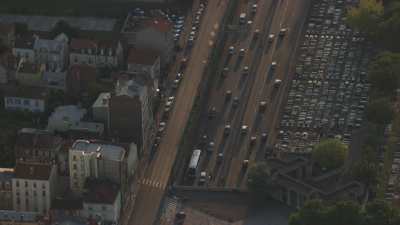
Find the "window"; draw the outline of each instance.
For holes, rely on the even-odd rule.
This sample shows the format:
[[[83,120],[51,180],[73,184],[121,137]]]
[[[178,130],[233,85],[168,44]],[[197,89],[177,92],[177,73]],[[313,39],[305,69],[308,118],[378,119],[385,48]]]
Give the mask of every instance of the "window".
[[[33,194],[33,196],[36,197],[37,195],[37,193],[34,189]]]
[[[30,205],[29,204],[29,200],[30,199],[26,198],[25,201],[26,206]]]
[[[107,210],[107,206],[102,206],[102,210],[105,211]]]
[[[88,206],[88,210],[91,211],[94,209],[90,206]]]
[[[45,183],[42,184],[42,189],[45,189],[46,187]]]
[[[25,187],[28,187],[28,183],[29,182],[25,181]]]
[[[16,195],[17,196],[21,195],[20,194],[17,190]]]
[[[7,102],[6,100],[7,104],[13,104],[13,99],[11,98],[7,98]]]
[[[16,181],[16,187],[19,187],[19,181]]]
[[[25,191],[25,195],[28,196],[29,196],[29,192],[27,191]]]
[[[23,103],[25,105],[30,105],[30,101],[28,100],[24,100]]]
[[[74,60],[75,61],[73,62],[78,63],[78,59],[75,55]]]
[[[36,188],[37,184],[36,186],[36,182],[33,182],[33,187]]]
[[[77,159],[76,155],[73,155],[73,161],[76,161]]]
[[[75,164],[73,164],[73,169],[76,170],[77,170],[77,165]]]
[[[21,104],[21,100],[19,99],[15,99],[15,104]]]
[[[18,204],[20,204],[20,199],[21,198],[17,197],[16,202]]]
[[[46,195],[46,191],[44,189],[42,192],[42,196],[45,197]]]

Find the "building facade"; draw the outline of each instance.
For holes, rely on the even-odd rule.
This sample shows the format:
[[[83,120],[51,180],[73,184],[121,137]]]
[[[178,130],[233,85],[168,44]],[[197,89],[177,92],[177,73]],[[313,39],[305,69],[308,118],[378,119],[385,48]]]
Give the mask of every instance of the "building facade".
[[[10,111],[17,110],[27,111],[41,113],[46,110],[47,92],[45,89],[37,87],[19,86],[10,86],[4,89],[4,105],[5,109]]]
[[[15,211],[21,211],[36,212],[42,214],[47,214],[51,206],[51,203],[55,195],[57,178],[56,166],[49,164],[40,164],[34,163],[18,162],[15,169],[15,177],[12,181],[13,203]]]
[[[0,210],[13,210],[12,185],[12,180],[15,176],[15,172],[13,168],[0,168]]]
[[[46,70],[56,72],[62,71],[65,69],[68,57],[68,38],[63,34],[61,34],[53,40],[41,39],[36,39],[33,47],[35,54],[35,62],[38,64],[42,64],[46,65]]]

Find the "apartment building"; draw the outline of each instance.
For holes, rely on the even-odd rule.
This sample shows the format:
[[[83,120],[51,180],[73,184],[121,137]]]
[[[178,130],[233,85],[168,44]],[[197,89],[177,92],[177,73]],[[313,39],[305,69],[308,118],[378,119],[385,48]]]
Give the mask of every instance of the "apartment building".
[[[14,168],[0,168],[0,210],[13,210],[12,191],[12,179],[14,178],[15,174]]]

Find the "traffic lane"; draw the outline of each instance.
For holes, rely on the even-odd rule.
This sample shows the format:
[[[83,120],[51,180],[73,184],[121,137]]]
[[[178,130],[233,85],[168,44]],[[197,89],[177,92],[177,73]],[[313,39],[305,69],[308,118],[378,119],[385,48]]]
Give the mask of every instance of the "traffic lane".
[[[257,65],[253,65],[255,72],[253,73],[254,79],[254,83],[250,89],[248,89],[246,99],[241,100],[246,102],[243,106],[243,112],[239,121],[237,121],[238,130],[239,130],[242,125],[250,126],[249,127],[251,131],[251,126],[247,123],[248,117],[257,112],[256,103],[254,103],[258,101],[256,94],[260,89],[262,84],[261,80],[265,77],[259,73],[260,67],[260,62],[262,67],[270,64],[264,59],[263,55],[264,51],[259,47],[255,53],[255,59],[262,57],[262,59],[257,62]],[[227,186],[231,187],[236,186],[237,180],[238,179],[244,157],[251,149],[249,145],[249,139],[252,134],[249,130],[245,135],[240,133],[240,131],[236,131],[238,132],[237,137],[239,138],[235,138],[235,142],[232,143],[232,147],[235,146],[239,151],[233,152],[231,161],[227,161],[228,164],[226,168],[227,173],[229,173],[224,176],[228,176],[227,182]],[[277,1],[274,1],[271,9],[277,7],[274,14],[265,21],[262,37],[259,41],[261,46],[263,42],[270,32],[271,27],[269,24],[273,23],[278,19],[281,12],[278,6]],[[272,56],[273,53],[269,53],[268,55]]]
[[[141,188],[137,195],[142,195],[144,199],[147,199],[146,203],[138,199],[138,204],[135,204],[135,208],[134,213],[132,217],[132,222],[135,223],[136,222],[141,225],[152,224],[152,222],[156,216],[161,199],[159,196],[163,196],[164,190],[159,191],[156,193],[146,193],[146,189]],[[153,177],[159,180],[162,184],[166,184],[169,178],[170,173],[176,153],[176,149],[178,141],[179,140],[175,140],[172,144],[170,139],[169,139],[169,146],[164,144],[165,140],[166,136],[161,143],[159,152],[163,152],[167,153],[166,156],[171,156],[165,160],[160,160],[160,154],[157,153],[156,160],[151,163],[152,167],[155,165],[163,169],[154,173],[155,170],[151,170],[154,175],[147,173],[147,176],[151,181]],[[210,7],[213,5],[209,4],[210,9],[206,14],[218,15],[219,16],[223,14],[216,13],[214,10],[220,10],[220,12],[224,12],[224,8]],[[184,114],[185,117],[180,117],[180,119],[187,120],[188,115],[190,112],[190,108],[192,104],[188,105],[189,101],[185,101],[187,109],[186,110],[186,115]],[[195,83],[198,86],[201,76],[199,76],[193,81],[192,85],[196,86]],[[194,62],[190,59],[189,64],[190,64],[187,70],[191,72]],[[183,125],[181,125],[174,128],[179,132],[175,133],[181,133]],[[191,99],[193,104],[194,96],[195,88],[192,88],[193,92],[191,92]],[[166,134],[176,139],[181,137],[181,135],[177,135],[174,137],[172,136],[170,131]],[[201,53],[197,53],[200,57],[204,57],[205,52],[198,51]],[[172,151],[172,154],[168,154],[167,150]],[[220,6],[224,7],[226,4],[221,4]],[[209,40],[204,40],[206,44]],[[164,149],[164,145],[165,145],[165,151],[161,151]],[[199,48],[199,44],[197,44],[197,48]],[[207,26],[214,26],[209,24]],[[204,25],[202,29],[205,30]],[[212,18],[211,16],[206,18]],[[200,67],[195,69],[201,69]],[[143,215],[147,215],[144,218]],[[205,49],[207,50],[208,48],[202,48]],[[206,22],[202,24],[206,24]]]
[[[255,152],[251,155],[250,162],[254,162],[263,158],[267,146],[273,144],[273,140],[275,137],[275,124],[279,123],[279,119],[282,109],[282,103],[286,98],[288,89],[296,63],[296,53],[292,51],[297,49],[301,39],[303,27],[309,6],[309,0],[304,0],[302,1],[297,1],[298,4],[293,4],[293,9],[289,8],[287,9],[294,13],[293,16],[288,17],[288,21],[287,24],[291,27],[291,31],[286,38],[288,39],[282,43],[282,50],[279,50],[280,52],[278,57],[284,65],[289,65],[286,67],[282,67],[277,70],[277,78],[282,80],[283,84],[278,91],[278,93],[274,93],[272,85],[271,83],[268,89],[266,87],[263,94],[268,96],[277,95],[277,96],[271,98],[271,104],[274,107],[267,110],[265,117],[264,115],[262,124],[266,126],[265,130],[269,130],[268,144],[264,147],[259,148],[263,153]],[[243,179],[242,183],[242,187],[246,187],[246,179]]]

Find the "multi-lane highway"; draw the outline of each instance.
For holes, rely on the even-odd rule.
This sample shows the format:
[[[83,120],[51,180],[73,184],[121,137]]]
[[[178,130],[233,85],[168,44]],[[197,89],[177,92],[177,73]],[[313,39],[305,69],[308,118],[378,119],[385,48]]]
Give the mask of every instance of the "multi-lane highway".
[[[240,188],[245,187],[246,168],[243,168],[243,160],[249,160],[249,165],[258,160],[263,159],[268,146],[273,146],[275,139],[275,132],[281,110],[295,64],[296,49],[301,36],[302,27],[307,16],[310,0],[267,0],[263,1],[242,1],[237,12],[237,19],[240,13],[247,13],[247,20],[252,20],[252,24],[239,25],[239,21],[235,20],[234,25],[236,32],[229,33],[229,37],[225,45],[225,53],[220,61],[219,72],[214,76],[220,76],[225,67],[229,69],[224,78],[220,78],[211,89],[209,101],[202,109],[201,133],[192,149],[202,148],[202,155],[197,171],[197,178],[193,184],[197,185],[201,171],[206,173],[208,178],[206,185],[211,186],[234,187]],[[267,101],[267,109],[263,112],[259,113],[259,105],[261,101]],[[208,115],[209,111],[214,106],[217,112],[215,118],[209,119]],[[258,4],[256,14],[252,15],[252,6],[254,2]],[[285,35],[279,38],[280,29],[288,28]],[[274,82],[278,79],[282,81],[279,87],[274,87]],[[263,141],[261,137],[263,133],[269,134],[267,140]],[[225,98],[227,90],[232,93],[230,99]],[[231,45],[235,50],[233,55],[228,52]],[[245,54],[241,56],[239,50],[245,48]],[[275,68],[270,67],[274,62],[278,63]],[[273,38],[269,41],[269,34],[274,34]],[[211,150],[209,145],[210,141],[214,143]],[[248,73],[243,71],[247,65]],[[247,128],[242,130],[242,126],[247,126]],[[255,34],[258,29],[260,34]]]
[[[225,12],[227,5],[227,1],[223,0],[208,1],[208,2],[198,35],[185,71],[185,77],[182,81],[176,95],[175,105],[172,111],[163,137],[154,158],[149,163],[139,181],[138,190],[135,195],[136,197],[132,215],[129,215],[129,225],[152,225],[157,217],[157,214],[164,194],[166,190],[172,169],[176,158],[177,150],[192,108],[197,93],[198,87],[201,83],[204,71],[207,65],[207,61],[212,49],[212,45],[219,30],[221,21]]]

